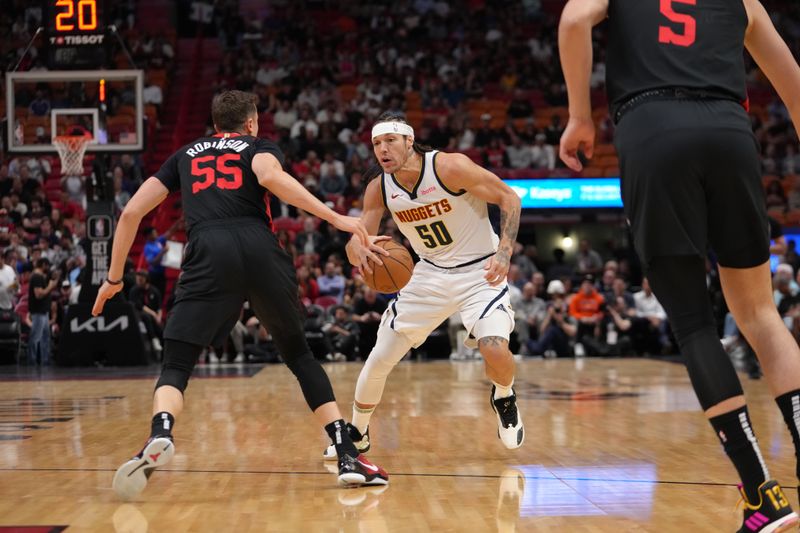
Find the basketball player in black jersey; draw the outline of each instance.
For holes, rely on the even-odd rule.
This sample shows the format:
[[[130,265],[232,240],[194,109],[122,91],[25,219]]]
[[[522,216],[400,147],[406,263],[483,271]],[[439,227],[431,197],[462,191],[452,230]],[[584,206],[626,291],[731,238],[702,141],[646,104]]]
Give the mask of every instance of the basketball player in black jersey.
[[[151,435],[141,453],[118,468],[112,485],[119,496],[128,500],[143,490],[153,469],[169,462],[174,453],[172,427],[183,406],[183,394],[203,346],[221,344],[237,320],[244,300],[248,299],[257,317],[267,326],[284,360],[298,380],[308,404],[335,444],[339,460],[339,483],[346,486],[386,484],[389,476],[358,453],[350,438],[336,404],[330,381],[306,344],[296,278],[291,258],[280,246],[272,229],[268,203],[269,192],[368,243],[367,231],[359,219],[339,215],[314,198],[298,181],[283,171],[281,150],[273,143],[257,137],[258,123],[255,94],[232,90],[214,97],[211,114],[218,134],[188,144],[171,156],[154,176],[148,179],[125,207],[115,233],[108,278],[100,288],[92,314],[101,314],[105,302],[121,291],[124,262],[143,216],[164,200],[170,192],[180,190],[189,238],[173,310],[164,330],[165,345],[162,372],[155,389]]]
[[[786,103],[796,125],[800,119],[800,69],[758,0],[570,0],[563,12],[559,30],[561,60],[569,95],[570,120],[561,140],[560,156],[571,169],[580,170],[579,150],[591,159],[594,140],[589,84],[592,61],[592,27],[608,17],[607,87],[612,117],[616,123],[615,144],[620,158],[623,202],[634,236],[635,246],[646,268],[651,286],[667,312],[700,404],[741,478],[746,510],[741,532],[773,532],[796,526],[798,521],[779,485],[770,478],[751,425],[740,382],[718,339],[705,284],[704,261],[709,248],[717,255],[725,298],[740,328],[759,356],[767,380],[791,432],[796,450],[800,444],[800,350],[778,315],[772,297],[769,264],[769,231],[760,174],[759,153],[746,110],[747,97],[743,54],[745,46]]]

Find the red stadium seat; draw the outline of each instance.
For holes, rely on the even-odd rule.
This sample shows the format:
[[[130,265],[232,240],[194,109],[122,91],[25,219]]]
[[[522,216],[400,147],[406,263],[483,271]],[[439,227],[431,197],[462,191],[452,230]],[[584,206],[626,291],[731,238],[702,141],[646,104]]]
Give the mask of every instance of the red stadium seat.
[[[319,306],[326,310],[339,302],[335,297],[329,296],[320,296],[314,300],[314,304]]]

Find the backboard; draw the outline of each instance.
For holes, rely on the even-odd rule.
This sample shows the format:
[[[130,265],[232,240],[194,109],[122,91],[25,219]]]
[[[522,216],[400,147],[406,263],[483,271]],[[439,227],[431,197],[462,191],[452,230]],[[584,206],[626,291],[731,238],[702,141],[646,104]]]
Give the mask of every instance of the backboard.
[[[51,139],[61,135],[92,135],[86,152],[130,152],[144,150],[144,131],[143,72],[139,70],[76,70],[72,71],[35,71],[6,73],[6,114],[8,118],[6,128],[7,150],[11,153],[39,153],[56,151]]]

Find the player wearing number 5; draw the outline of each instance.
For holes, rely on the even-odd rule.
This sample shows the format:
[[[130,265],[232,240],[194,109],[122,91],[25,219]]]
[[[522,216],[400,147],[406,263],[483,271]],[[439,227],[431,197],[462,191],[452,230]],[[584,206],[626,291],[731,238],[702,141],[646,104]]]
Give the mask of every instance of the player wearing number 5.
[[[367,245],[369,238],[361,220],[336,214],[309,193],[294,178],[282,171],[282,153],[274,143],[258,138],[257,96],[239,91],[228,91],[214,97],[211,114],[218,133],[185,146],[172,155],[155,175],[147,180],[126,206],[115,233],[108,279],[100,288],[92,314],[100,314],[106,301],[121,290],[124,262],[142,217],[165,199],[169,191],[181,191],[189,239],[173,310],[164,330],[165,344],[162,371],[155,390],[150,438],[140,453],[117,469],[112,485],[119,496],[128,499],[142,491],[153,470],[168,463],[175,451],[171,429],[184,404],[183,394],[203,346],[221,344],[239,317],[243,302],[247,298],[256,315],[269,329],[285,363],[298,380],[307,403],[334,442],[339,460],[339,483],[344,485],[387,484],[388,474],[360,456],[349,437],[334,398],[330,381],[306,343],[296,278],[291,257],[281,248],[272,229],[268,205],[268,192],[323,219]]]
[[[633,231],[635,246],[646,268],[652,289],[666,310],[700,404],[742,480],[742,494],[746,504],[742,532],[777,532],[796,525],[798,520],[778,484],[771,480],[752,428],[739,378],[719,341],[706,288],[705,260],[709,247],[716,253],[725,297],[738,325],[759,356],[766,378],[792,434],[796,451],[800,446],[800,351],[773,304],[769,262],[769,230],[761,181],[759,153],[746,110],[746,76],[743,54],[745,47],[778,90],[797,125],[800,115],[800,69],[758,0],[571,0],[565,7],[559,29],[559,48],[569,95],[570,120],[561,140],[561,158],[572,168],[580,171],[579,150],[591,158],[594,139],[589,86],[592,61],[592,27],[608,17],[607,90],[616,127],[615,142],[620,159],[623,203]]]
[[[368,426],[371,414],[380,400],[388,374],[411,347],[420,345],[435,328],[455,312],[459,312],[472,342],[476,342],[485,361],[486,374],[492,382],[491,405],[497,416],[499,437],[507,448],[519,448],[525,437],[514,391],[514,360],[508,348],[508,339],[514,325],[506,278],[519,224],[520,198],[495,175],[475,164],[463,154],[437,152],[415,144],[413,128],[399,115],[384,113],[372,129],[373,150],[381,168],[376,168],[377,177],[368,184],[365,192],[362,220],[371,236],[377,234],[382,217],[387,210],[422,261],[415,265],[412,277],[383,315],[375,344],[358,379],[355,395],[352,438],[362,452],[369,448]],[[369,252],[358,239],[352,239],[347,246],[348,258],[353,265],[369,269],[366,260]],[[501,210],[500,239],[493,231],[486,212],[488,203],[497,204]],[[330,447],[325,457],[334,456]]]

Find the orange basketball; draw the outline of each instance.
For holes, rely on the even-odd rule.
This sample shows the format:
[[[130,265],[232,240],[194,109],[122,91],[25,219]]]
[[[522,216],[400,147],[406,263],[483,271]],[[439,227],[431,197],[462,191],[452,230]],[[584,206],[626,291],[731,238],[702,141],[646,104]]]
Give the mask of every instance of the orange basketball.
[[[368,286],[381,293],[394,293],[400,290],[407,284],[411,277],[414,265],[411,256],[406,248],[394,240],[386,240],[375,244],[388,251],[390,255],[379,255],[383,265],[376,265],[373,260],[368,259],[369,265],[373,271],[371,275],[366,272],[362,273]]]

